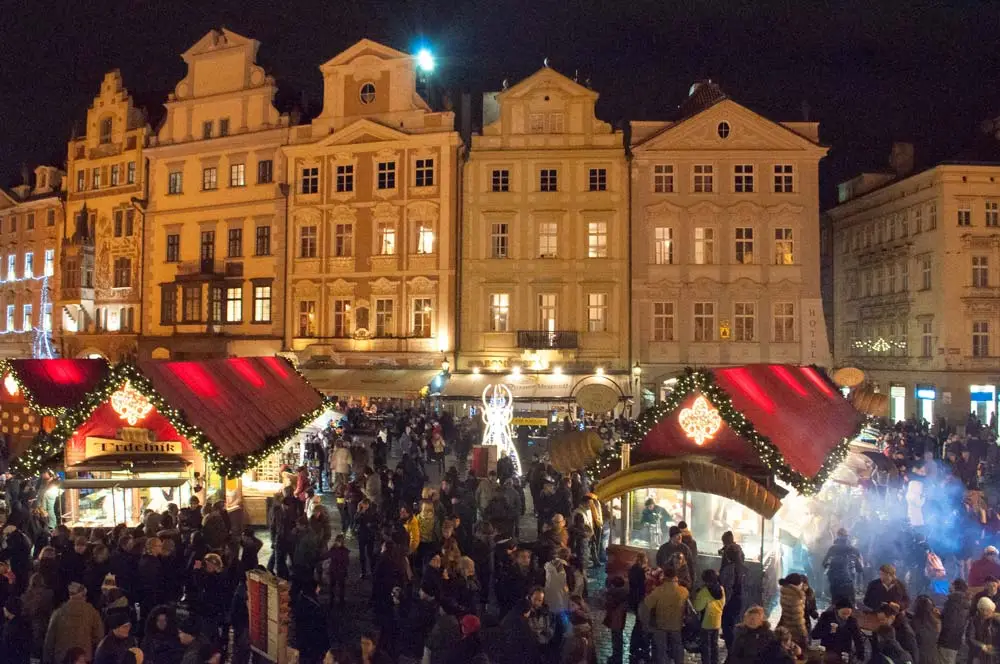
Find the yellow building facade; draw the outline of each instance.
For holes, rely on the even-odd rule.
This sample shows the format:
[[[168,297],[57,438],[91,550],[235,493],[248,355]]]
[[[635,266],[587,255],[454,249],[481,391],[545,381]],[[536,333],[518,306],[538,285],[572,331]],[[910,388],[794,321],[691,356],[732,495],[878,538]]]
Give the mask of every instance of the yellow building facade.
[[[101,356],[115,362],[136,355],[143,308],[142,285],[144,270],[142,243],[144,224],[146,165],[144,151],[150,132],[144,112],[136,106],[124,86],[118,70],[105,74],[98,94],[88,110],[83,134],[69,142],[67,158],[68,177],[65,186],[67,223],[59,226],[60,243],[56,346],[63,357]]]
[[[295,351],[306,374],[320,386],[344,396],[417,393],[446,358],[452,358],[455,335],[457,198],[460,166],[460,141],[451,112],[434,112],[417,91],[418,73],[415,57],[365,39],[320,66],[324,82],[323,112],[309,125],[293,128],[290,145],[284,149],[290,186],[287,301],[284,332],[287,346]]]
[[[907,172],[862,174],[839,186],[840,204],[828,211],[833,231],[833,299],[836,365],[860,367],[873,385],[889,397],[889,416],[895,421],[916,418],[937,426],[941,418],[961,431],[970,415],[997,431],[998,397],[1000,393],[1000,187],[1000,160],[995,153],[950,161],[914,174]]]
[[[444,388],[452,396],[476,397],[483,389],[479,373],[493,373],[510,385],[515,396],[541,401],[570,399],[581,382],[600,382],[619,399],[627,395],[629,385],[628,316],[628,173],[622,134],[595,116],[596,92],[547,67],[503,91],[484,96],[483,132],[473,136],[464,173],[463,194],[459,371],[473,374]]]
[[[140,356],[159,358],[187,358],[271,354],[281,350],[284,325],[285,215],[287,201],[281,147],[288,141],[289,121],[274,108],[275,82],[255,61],[259,43],[225,29],[208,33],[182,55],[188,74],[177,84],[165,103],[166,117],[146,152],[149,159],[149,202],[144,247],[147,270]]]
[[[24,183],[7,191],[0,191],[0,315],[0,358],[32,357],[36,328],[50,335],[53,329],[54,303],[57,285],[57,253],[59,234],[63,221],[61,190],[64,173],[55,167],[39,166],[34,171],[34,182],[27,176]]]
[[[685,366],[720,366],[758,363],[829,364],[829,352],[821,300],[818,163],[828,150],[818,143],[818,122],[772,122],[729,99],[713,83],[695,83],[675,122],[632,122],[632,335],[646,403],[662,396],[664,379],[672,377]]]

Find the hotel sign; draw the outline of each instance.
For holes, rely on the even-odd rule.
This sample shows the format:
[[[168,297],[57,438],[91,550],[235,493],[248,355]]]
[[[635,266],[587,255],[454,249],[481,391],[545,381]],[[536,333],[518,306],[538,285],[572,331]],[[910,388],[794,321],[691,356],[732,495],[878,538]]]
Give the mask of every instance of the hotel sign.
[[[133,442],[116,439],[111,439],[87,436],[85,443],[85,460],[110,455],[126,455],[135,456],[158,455],[182,455],[182,443],[178,441],[137,441]]]

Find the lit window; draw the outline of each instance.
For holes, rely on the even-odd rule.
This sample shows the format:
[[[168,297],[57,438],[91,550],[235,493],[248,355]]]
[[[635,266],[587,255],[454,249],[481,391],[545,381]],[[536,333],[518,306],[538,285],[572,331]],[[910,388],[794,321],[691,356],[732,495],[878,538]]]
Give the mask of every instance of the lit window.
[[[9,303],[6,307],[6,330],[9,332],[13,332],[15,329],[15,306]]]
[[[778,228],[774,229],[775,247],[774,264],[779,265],[792,265],[795,263],[794,258],[794,251],[793,230],[790,228]]]
[[[317,254],[317,226],[303,226],[300,230],[300,245],[299,258],[315,258]]]
[[[420,159],[415,160],[415,187],[426,187],[433,186],[434,182],[434,160],[430,158]]]
[[[46,303],[43,308],[42,317],[42,326],[43,330],[47,331],[51,331],[52,327],[52,303]]]
[[[671,302],[653,302],[653,321],[652,340],[656,342],[671,342],[675,340],[674,333],[674,304]]]
[[[395,335],[394,312],[394,304],[392,299],[375,299],[375,337],[390,337]]]
[[[921,290],[930,290],[932,286],[932,260],[930,256],[922,256],[920,260],[921,264]]]
[[[773,303],[773,341],[780,343],[790,343],[795,341],[795,326],[794,303],[788,302]]]
[[[972,213],[971,206],[966,204],[957,210],[957,218],[958,226],[972,226]]]
[[[99,189],[101,185],[101,172],[100,168],[94,168],[92,171],[92,189]]]
[[[316,336],[316,302],[312,300],[299,301],[299,337],[312,337]]]
[[[539,245],[538,254],[540,258],[556,258],[558,251],[558,226],[556,222],[540,222],[538,226],[538,237]]]
[[[226,322],[231,323],[237,323],[242,322],[243,316],[243,291],[242,286],[236,286],[226,288]]]
[[[753,264],[754,240],[754,229],[751,227],[737,227],[735,230],[735,256],[737,264]]]
[[[509,332],[510,297],[509,293],[491,293],[490,298],[490,332]]]
[[[1000,226],[1000,202],[988,200],[985,203],[985,225],[988,227],[996,227]]]
[[[495,259],[508,258],[509,235],[507,223],[491,223],[491,246],[490,257]]]
[[[377,228],[377,234],[379,251],[379,255],[383,255],[387,256],[396,254],[396,231],[394,222],[379,222]]]
[[[46,249],[44,253],[44,276],[50,277],[54,275],[54,249]]]
[[[86,176],[84,170],[78,170],[77,173],[77,184],[76,191],[84,191],[86,187],[85,182]]]
[[[588,222],[588,258],[608,258],[608,249],[607,222]]]
[[[305,195],[318,193],[319,181],[319,167],[301,168],[300,192]]]
[[[423,225],[420,225],[418,229],[417,244],[417,254],[430,254],[434,253],[434,231],[432,227]]]
[[[110,186],[118,186],[120,183],[121,172],[120,171],[120,166],[117,164],[113,164],[110,169]]]
[[[33,324],[32,318],[33,308],[32,304],[24,304],[22,312],[22,331],[26,332],[32,330]]]
[[[608,325],[608,295],[605,293],[588,293],[588,331],[593,332],[603,332],[607,331]]]
[[[413,315],[412,336],[419,338],[429,338],[431,335],[431,317],[432,311],[430,298],[415,298],[413,301]]]
[[[674,169],[673,165],[667,164],[655,164],[653,172],[654,193],[674,193]]]
[[[538,295],[539,329],[549,332],[555,332],[557,324],[557,295],[553,293],[544,293]]]
[[[752,193],[754,190],[754,166],[749,164],[738,164],[734,166],[734,191],[737,193]]]
[[[774,193],[792,193],[794,190],[794,172],[793,165],[789,164],[776,164],[774,167]]]
[[[349,299],[337,298],[332,301],[333,325],[333,336],[337,338],[344,338],[350,336],[350,315],[351,305]],[[300,336],[316,336],[313,334],[302,334],[302,326],[305,321],[301,320],[302,315],[300,312]],[[309,314],[315,314],[312,310]]]
[[[213,190],[217,189],[217,168],[215,167],[203,168],[203,190]]]
[[[713,264],[716,262],[714,252],[714,229],[703,227],[697,227],[694,229],[695,237],[695,248],[694,262],[700,265]]]
[[[10,254],[7,259],[7,281],[16,281],[16,254]]]
[[[972,256],[972,286],[978,288],[987,288],[989,285],[989,262],[987,256]]]
[[[734,341],[745,342],[751,342],[755,340],[756,318],[756,304],[752,302],[735,302],[733,312],[733,337]]]
[[[990,357],[989,321],[974,321],[972,325],[972,357]]]
[[[509,192],[509,179],[510,173],[508,169],[495,169],[492,171],[491,182],[491,190],[494,192]]]
[[[269,285],[259,285],[254,287],[254,311],[253,322],[258,323],[271,323],[272,287]]]
[[[695,193],[712,193],[714,189],[714,170],[713,165],[698,164],[693,166],[693,188]]]
[[[136,178],[136,161],[130,161],[127,165],[127,174],[126,172],[127,180],[127,184],[135,184]]]
[[[390,190],[396,188],[396,165],[395,161],[389,161],[387,162],[379,162],[377,165],[377,188],[380,190]]]
[[[353,256],[353,224],[336,224],[334,235],[334,257],[349,257]]]
[[[246,185],[245,174],[245,163],[231,164],[230,187],[242,187]]]
[[[341,193],[354,192],[354,168],[353,164],[347,164],[336,166],[336,192]]]
[[[713,341],[715,338],[715,305],[711,302],[695,302],[693,306],[694,318],[694,341],[699,342]]]
[[[183,173],[180,171],[171,171],[168,176],[168,194],[174,195],[175,194],[181,194],[183,189]]]
[[[376,89],[374,84],[370,82],[367,82],[361,86],[359,93],[359,97],[362,104],[367,105],[373,103],[376,97]]]
[[[539,190],[542,192],[554,192],[558,191],[558,173],[557,169],[540,169],[539,174]]]
[[[589,171],[589,176],[588,183],[589,191],[607,191],[607,169],[603,168],[591,168]]]
[[[23,277],[26,279],[30,279],[34,277],[33,262],[33,252],[26,252],[24,256]]]
[[[666,227],[658,227],[654,229],[654,262],[658,265],[668,265],[674,263],[674,249],[672,228]]]

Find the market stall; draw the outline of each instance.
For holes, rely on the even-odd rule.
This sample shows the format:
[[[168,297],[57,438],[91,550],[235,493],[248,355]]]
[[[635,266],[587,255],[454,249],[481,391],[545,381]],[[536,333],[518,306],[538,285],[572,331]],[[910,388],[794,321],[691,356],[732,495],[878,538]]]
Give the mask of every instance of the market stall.
[[[64,472],[63,522],[76,525],[111,525],[118,522],[139,523],[145,509],[163,510],[168,503],[185,504],[193,493],[207,501],[225,499],[230,509],[252,511],[244,503],[239,478],[297,439],[301,432],[327,410],[323,397],[289,364],[277,356],[185,362],[145,362],[108,369],[97,385],[73,406],[63,411],[51,433],[41,432],[18,461],[17,472],[28,477],[51,465],[61,465]],[[39,360],[35,362],[84,362],[88,360]],[[224,483],[225,478],[236,479],[235,485]]]
[[[668,526],[686,520],[702,554],[719,550],[723,532],[732,531],[745,552],[751,573],[760,582],[766,562],[780,556],[781,526],[777,516],[787,495],[814,495],[847,455],[849,444],[859,429],[862,418],[818,369],[785,365],[750,365],[716,370],[687,370],[664,401],[641,415],[622,449],[604,453],[596,465],[603,478],[594,489],[600,499],[620,501],[621,527],[609,557],[630,558],[638,549],[657,549],[666,538]],[[647,500],[660,508],[658,519],[642,518]],[[718,557],[699,555],[699,565],[718,565]],[[618,559],[609,564],[609,572],[618,573],[626,561]]]

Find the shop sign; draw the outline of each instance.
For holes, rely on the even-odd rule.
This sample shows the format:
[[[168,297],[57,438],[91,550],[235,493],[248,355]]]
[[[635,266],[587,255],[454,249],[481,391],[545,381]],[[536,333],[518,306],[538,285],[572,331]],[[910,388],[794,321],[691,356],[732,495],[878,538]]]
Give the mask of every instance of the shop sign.
[[[594,414],[601,414],[613,410],[619,400],[617,392],[613,389],[605,385],[592,383],[583,386],[579,388],[575,395],[575,400],[578,406],[587,412]]]
[[[116,439],[111,439],[87,436],[85,443],[85,460],[108,455],[129,455],[133,456],[156,455],[182,455],[182,443],[178,441],[136,441],[132,442]]]
[[[549,422],[547,417],[514,417],[512,421],[512,426],[533,426],[535,427],[548,426]]]
[[[894,398],[905,398],[906,394],[906,388],[903,386],[894,385],[890,387],[890,396]]]
[[[935,388],[931,387],[918,386],[916,389],[916,398],[923,400],[936,400],[936,392]]]

